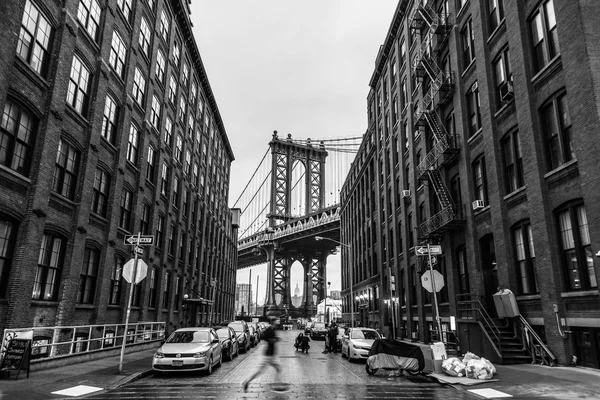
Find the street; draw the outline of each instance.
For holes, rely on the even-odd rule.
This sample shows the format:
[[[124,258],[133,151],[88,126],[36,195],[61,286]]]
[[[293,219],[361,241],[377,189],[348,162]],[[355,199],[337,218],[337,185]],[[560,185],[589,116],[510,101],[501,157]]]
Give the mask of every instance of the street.
[[[338,353],[323,354],[324,341],[312,341],[309,354],[298,353],[293,346],[294,340],[299,331],[277,331],[279,339],[276,350],[282,370],[281,375],[283,386],[274,381],[275,371],[269,367],[250,384],[247,393],[243,391],[242,382],[261,366],[267,342],[261,341],[258,346],[215,369],[210,376],[199,373],[180,373],[157,376],[152,375],[117,389],[89,397],[93,399],[132,399],[159,398],[163,399],[242,398],[273,398],[362,399],[366,398],[385,399],[441,399],[454,400],[475,398],[465,392],[449,387],[445,387],[423,376],[411,376],[389,377],[389,371],[381,371],[370,377],[365,370],[365,362],[350,362]],[[277,392],[284,387],[285,392]]]

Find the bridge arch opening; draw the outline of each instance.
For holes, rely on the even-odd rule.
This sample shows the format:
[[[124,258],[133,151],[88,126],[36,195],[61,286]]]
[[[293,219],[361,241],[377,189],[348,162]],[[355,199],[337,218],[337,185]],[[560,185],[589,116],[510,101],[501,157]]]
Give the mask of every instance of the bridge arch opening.
[[[291,176],[291,188],[290,209],[289,211],[292,216],[300,216],[305,215],[307,211],[306,206],[306,199],[307,195],[306,190],[306,177],[307,169],[305,164],[300,160],[295,160],[293,164]]]
[[[304,267],[300,261],[294,261],[290,268],[290,280],[291,304],[297,309],[301,308],[303,305],[304,287],[306,278],[305,273]]]

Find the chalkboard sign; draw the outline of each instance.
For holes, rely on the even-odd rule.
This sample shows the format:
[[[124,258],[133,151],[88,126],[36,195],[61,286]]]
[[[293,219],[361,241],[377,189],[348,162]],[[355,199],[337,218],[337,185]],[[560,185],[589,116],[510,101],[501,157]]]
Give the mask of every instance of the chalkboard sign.
[[[16,371],[17,373],[15,379],[17,379],[21,370],[27,370],[27,377],[29,377],[29,371],[31,351],[31,339],[19,339],[13,338],[9,343],[3,357],[2,362],[0,365],[0,370],[9,372]]]

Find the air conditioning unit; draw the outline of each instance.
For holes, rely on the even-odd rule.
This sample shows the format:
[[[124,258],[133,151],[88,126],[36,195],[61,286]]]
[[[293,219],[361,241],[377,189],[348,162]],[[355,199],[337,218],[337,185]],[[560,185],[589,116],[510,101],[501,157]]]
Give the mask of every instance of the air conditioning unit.
[[[409,198],[411,197],[411,193],[410,190],[402,190],[401,193],[401,197],[404,198]]]
[[[512,81],[506,81],[499,87],[500,95],[502,101],[507,101],[511,100],[514,96],[514,89]]]
[[[478,210],[484,208],[484,204],[483,200],[475,200],[474,202],[473,200],[472,206],[473,210]]]

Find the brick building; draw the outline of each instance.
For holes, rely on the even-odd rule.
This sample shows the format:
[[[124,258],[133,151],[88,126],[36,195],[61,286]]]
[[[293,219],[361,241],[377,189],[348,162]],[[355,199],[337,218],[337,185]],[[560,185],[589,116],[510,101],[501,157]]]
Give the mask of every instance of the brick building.
[[[595,27],[599,21],[600,3],[591,1],[545,0],[536,1],[400,0],[383,45],[379,50],[367,100],[368,129],[342,192],[342,241],[351,246],[343,249],[343,276],[344,320],[349,321],[349,283],[352,276],[355,314],[360,323],[395,331],[399,336],[421,341],[438,340],[433,297],[421,287],[421,275],[428,267],[427,258],[416,254],[415,249],[428,243],[441,246],[442,256],[434,256],[435,268],[445,276],[445,284],[438,296],[444,341],[458,343],[462,351],[494,352],[482,321],[490,321],[500,328],[505,324],[519,337],[533,329],[561,363],[570,363],[575,355],[579,365],[600,368],[600,299],[598,289],[600,237],[600,184],[597,128],[599,124],[600,44]],[[512,289],[524,322],[517,318],[497,319],[493,296],[499,287]],[[528,354],[510,353],[505,345],[495,357],[504,363],[528,359]],[[449,317],[456,317],[457,325],[453,335]],[[533,328],[525,331],[525,321]]]
[[[192,31],[187,0],[8,0],[0,2],[0,52],[0,108],[2,115],[0,126],[0,332],[5,328],[123,323],[129,285],[121,278],[121,268],[132,256],[132,247],[124,244],[126,234],[154,235],[154,245],[144,247],[142,258],[148,265],[147,277],[134,288],[131,321],[167,321],[167,330],[186,325],[207,324],[211,314],[214,320],[233,319],[235,290],[237,229],[227,205],[231,162],[234,158]],[[183,307],[186,293],[191,301]]]

